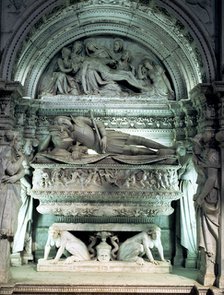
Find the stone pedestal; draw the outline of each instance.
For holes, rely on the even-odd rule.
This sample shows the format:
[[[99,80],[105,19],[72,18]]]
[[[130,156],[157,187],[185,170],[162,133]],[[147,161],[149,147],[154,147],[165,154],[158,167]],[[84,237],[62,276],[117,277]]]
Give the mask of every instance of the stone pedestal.
[[[197,277],[198,282],[205,286],[213,286],[216,280],[216,276],[212,273],[208,274],[204,274],[206,275],[200,274],[199,273],[198,279]]]
[[[224,276],[220,276],[218,279],[218,287],[220,288],[224,288]]]
[[[146,262],[142,265],[138,265],[137,263],[133,262],[112,261],[108,262],[90,261],[75,262],[71,264],[66,264],[63,260],[56,263],[52,260],[45,260],[39,259],[37,266],[37,271],[41,271],[62,272],[64,271],[69,272],[78,272],[76,273],[85,272],[89,273],[94,272],[98,272],[102,273],[106,272],[139,273],[146,273],[153,274],[157,273],[164,274],[170,273],[172,268],[169,262],[164,262],[160,261],[158,265],[153,264],[149,262]]]
[[[204,286],[208,286],[211,285],[211,286],[215,285],[216,279],[215,270],[217,266],[214,261],[213,262],[209,256],[205,253],[204,249],[200,251],[200,268],[198,278],[198,282],[204,285]]]
[[[1,239],[0,242],[0,279],[0,283],[5,283],[9,280],[10,274],[10,244],[8,240],[6,239]]]
[[[10,257],[12,267],[13,266],[21,266],[22,264],[22,259],[20,253],[12,253]]]
[[[188,268],[196,268],[197,266],[197,253],[191,254],[189,252],[185,261],[185,267]]]

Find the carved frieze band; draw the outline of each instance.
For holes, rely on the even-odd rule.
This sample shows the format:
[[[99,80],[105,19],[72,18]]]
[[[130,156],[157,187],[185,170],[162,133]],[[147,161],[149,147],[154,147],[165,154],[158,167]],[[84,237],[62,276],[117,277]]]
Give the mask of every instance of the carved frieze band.
[[[127,169],[116,169],[108,167],[100,168],[97,167],[85,168],[81,167],[67,168],[52,168],[54,169],[46,168],[36,168],[33,175],[33,191],[40,191],[50,192],[65,191],[67,192],[72,191],[96,191],[101,192],[108,191],[113,192],[118,190],[121,191],[140,191],[138,190],[147,191],[167,191],[173,192],[178,191],[178,180],[176,168],[172,168],[164,169],[161,165],[161,169],[157,168],[151,169]]]
[[[172,213],[173,209],[170,205],[171,201],[181,197],[178,187],[177,166],[169,165],[154,165],[156,166],[143,165],[134,167],[129,165],[98,165],[86,167],[71,165],[62,165],[56,164],[49,168],[47,164],[43,165],[34,164],[35,169],[33,175],[33,187],[31,193],[32,196],[40,200],[40,204],[37,209],[41,214],[49,214],[65,216],[82,217],[132,217],[136,218],[143,217],[150,217],[160,215],[168,215]]]

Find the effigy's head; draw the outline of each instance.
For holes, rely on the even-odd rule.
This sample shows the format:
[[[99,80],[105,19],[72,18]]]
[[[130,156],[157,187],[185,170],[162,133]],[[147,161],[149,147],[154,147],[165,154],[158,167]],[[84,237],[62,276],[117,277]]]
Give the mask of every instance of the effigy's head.
[[[58,116],[54,118],[54,125],[60,125],[58,126],[64,125],[70,128],[72,127],[72,124],[70,118],[65,116]]]

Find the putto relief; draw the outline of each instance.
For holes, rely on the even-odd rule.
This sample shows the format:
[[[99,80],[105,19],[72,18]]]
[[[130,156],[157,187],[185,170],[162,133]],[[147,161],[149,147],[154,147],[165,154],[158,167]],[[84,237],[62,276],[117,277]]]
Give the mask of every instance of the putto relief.
[[[112,39],[100,38],[89,38],[82,40],[77,40],[72,44],[62,48],[47,67],[40,82],[39,89],[39,93],[40,97],[46,96],[65,95],[78,96],[83,95],[87,96],[114,97],[141,96],[156,99],[174,99],[174,92],[168,74],[162,64],[159,63],[153,55],[148,53],[137,45],[131,46],[131,43],[119,38]]]
[[[131,190],[137,191],[142,190],[153,191],[178,191],[178,182],[176,169],[159,169],[159,168],[144,170],[135,168],[135,170],[129,169],[111,169],[111,167],[105,168],[79,168],[59,168],[51,169],[47,168],[41,169],[36,168],[34,172],[33,181],[33,189],[43,191],[58,191],[56,190],[71,191],[75,190],[82,191],[106,191]]]

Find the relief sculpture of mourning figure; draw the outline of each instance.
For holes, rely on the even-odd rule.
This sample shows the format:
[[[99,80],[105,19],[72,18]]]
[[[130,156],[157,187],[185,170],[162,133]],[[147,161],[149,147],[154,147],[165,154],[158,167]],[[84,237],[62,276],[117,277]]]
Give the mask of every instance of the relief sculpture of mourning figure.
[[[168,79],[163,68],[158,64],[156,64],[148,59],[146,58],[147,59],[143,59],[139,65],[138,70],[138,78],[142,81],[143,85],[146,88],[142,91],[150,95],[154,95],[159,98],[160,97],[174,98],[174,93],[171,87],[170,81]]]
[[[44,94],[56,95],[57,94],[66,94],[77,95],[80,93],[79,80],[80,80],[79,76],[79,72],[83,58],[81,54],[83,48],[82,43],[77,41],[73,44],[72,49],[65,47],[61,50],[61,56],[57,60],[56,64],[55,69],[50,80],[46,85],[43,90]]]
[[[84,40],[76,40],[74,43],[62,48],[60,52],[55,57],[46,70],[45,77],[40,85],[41,95],[86,95],[118,97],[135,96],[137,95],[149,98],[160,98],[174,99],[174,92],[169,78],[163,65],[156,61],[151,57],[147,57],[147,52],[141,52],[142,49],[132,48],[127,41],[117,38],[111,40],[107,40],[94,38],[88,38]]]

